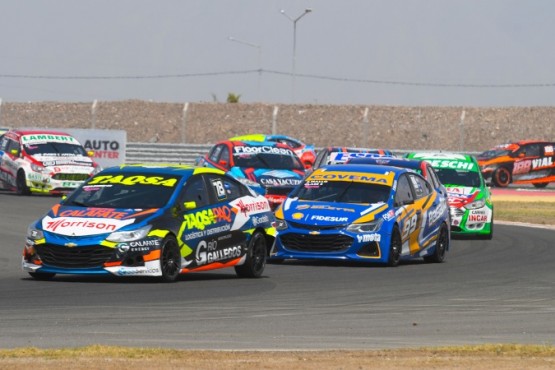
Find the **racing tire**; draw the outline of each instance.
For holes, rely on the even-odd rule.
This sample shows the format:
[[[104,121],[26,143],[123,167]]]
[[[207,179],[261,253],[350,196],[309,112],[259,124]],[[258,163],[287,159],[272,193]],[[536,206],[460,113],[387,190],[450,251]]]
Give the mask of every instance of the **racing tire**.
[[[235,266],[235,271],[238,277],[245,278],[258,278],[262,276],[266,264],[267,254],[267,249],[265,236],[257,230],[252,236],[248,244],[245,262],[241,265]]]
[[[494,171],[492,177],[492,183],[497,187],[506,188],[512,181],[511,171],[508,168],[504,167],[500,167]]]
[[[387,264],[390,267],[395,267],[399,264],[400,260],[402,247],[402,243],[400,233],[398,227],[394,225],[393,231],[391,235],[391,240],[389,248],[389,252]]]
[[[29,275],[34,279],[43,281],[50,280],[57,274],[53,273],[49,273],[33,272],[29,272]]]
[[[490,229],[490,231],[489,233],[484,235],[483,238],[485,240],[492,240],[493,236],[494,227],[493,216],[492,218]]]
[[[32,193],[26,183],[26,178],[25,173],[23,170],[19,170],[17,174],[16,181],[16,193],[19,195],[29,195]]]
[[[541,189],[547,187],[547,185],[550,183],[535,183],[532,185],[536,188]]]
[[[433,255],[425,256],[423,257],[425,262],[435,263],[439,263],[443,262],[445,258],[445,254],[449,246],[449,233],[446,224],[442,224],[440,228]]]
[[[180,273],[181,269],[181,257],[179,248],[176,239],[171,235],[166,237],[162,243],[160,261],[160,265],[162,274],[161,279],[164,282],[175,282]]]

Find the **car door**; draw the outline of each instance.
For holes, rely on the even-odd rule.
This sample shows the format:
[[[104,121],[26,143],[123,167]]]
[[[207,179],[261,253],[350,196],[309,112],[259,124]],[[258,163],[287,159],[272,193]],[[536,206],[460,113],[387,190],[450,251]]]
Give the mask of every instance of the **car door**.
[[[186,267],[191,269],[208,268],[214,264],[225,264],[239,258],[246,253],[246,235],[240,230],[232,230],[235,214],[229,202],[237,198],[241,193],[236,183],[231,179],[225,176],[214,174],[199,174],[189,179],[183,193],[181,201],[186,209],[183,215],[183,223],[180,237],[185,245],[193,252],[185,256]]]
[[[2,148],[1,150],[3,153],[1,161],[1,167],[0,176],[3,181],[10,186],[15,186],[16,182],[17,172],[20,166],[20,161],[21,147],[18,140],[16,140],[5,135],[2,141]]]
[[[414,191],[407,173],[400,176],[397,182],[397,187],[395,191],[395,198],[394,203],[396,208],[396,212],[402,243],[402,255],[412,254],[418,250],[419,248],[416,241],[415,234],[418,229],[421,222],[422,214],[418,204],[415,201]]]

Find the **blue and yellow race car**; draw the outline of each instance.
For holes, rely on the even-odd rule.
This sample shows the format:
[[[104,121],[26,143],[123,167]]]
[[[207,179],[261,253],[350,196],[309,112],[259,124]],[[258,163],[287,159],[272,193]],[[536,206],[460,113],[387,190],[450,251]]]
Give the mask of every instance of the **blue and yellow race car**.
[[[271,252],[271,259],[277,262],[287,259],[332,259],[374,262],[395,266],[403,259],[420,258],[430,262],[443,262],[450,243],[449,208],[438,192],[424,177],[410,170],[390,166],[374,165],[332,165],[320,168],[309,174],[276,211],[278,233],[275,245]]]
[[[112,167],[97,174],[29,226],[22,261],[22,269],[37,279],[49,279],[59,274],[135,276],[154,276],[168,282],[174,281],[182,273],[233,267],[239,277],[259,277],[263,273],[268,253],[275,240],[274,216],[267,199],[220,170],[215,169],[155,164]]]

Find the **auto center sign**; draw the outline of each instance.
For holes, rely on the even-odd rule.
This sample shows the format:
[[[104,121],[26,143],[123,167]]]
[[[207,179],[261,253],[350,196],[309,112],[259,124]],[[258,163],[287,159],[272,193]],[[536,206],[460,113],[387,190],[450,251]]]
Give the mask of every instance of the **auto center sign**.
[[[126,131],[122,130],[109,130],[87,129],[69,129],[65,128],[58,130],[66,132],[74,136],[84,147],[88,151],[93,151],[94,153],[93,159],[104,168],[120,165],[124,163],[126,159],[125,155],[127,135]]]

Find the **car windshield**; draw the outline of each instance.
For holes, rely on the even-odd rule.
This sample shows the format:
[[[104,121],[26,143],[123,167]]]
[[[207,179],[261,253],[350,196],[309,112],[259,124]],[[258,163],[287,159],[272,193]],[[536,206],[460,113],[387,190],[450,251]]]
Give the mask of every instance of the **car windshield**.
[[[107,175],[99,174],[77,189],[64,201],[64,205],[88,207],[114,208],[137,209],[161,208],[166,205],[174,192],[177,184],[180,180],[180,176],[176,176],[135,174],[113,174]]]
[[[390,196],[391,188],[385,185],[364,183],[360,182],[330,181],[321,181],[306,181],[289,196],[292,197],[297,197],[301,200],[352,203],[370,204],[374,203],[387,202]]]
[[[467,187],[481,187],[482,183],[481,182],[480,175],[478,172],[457,170],[444,168],[445,169],[436,169],[436,172],[442,184],[447,185],[455,185]]]
[[[297,156],[293,154],[289,155],[268,153],[241,153],[239,154],[235,153],[234,158],[235,166],[247,168],[264,168],[290,170],[304,170],[304,168]]]
[[[501,156],[506,156],[510,154],[511,152],[510,150],[502,149],[493,149],[484,152],[479,155],[480,158],[487,159],[495,158]]]
[[[25,144],[25,151],[30,155],[34,155],[39,154],[55,156],[70,156],[77,155],[88,156],[85,150],[82,146],[73,144],[56,142],[45,142],[41,143]]]

